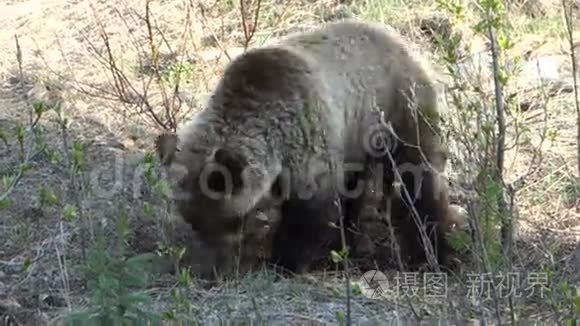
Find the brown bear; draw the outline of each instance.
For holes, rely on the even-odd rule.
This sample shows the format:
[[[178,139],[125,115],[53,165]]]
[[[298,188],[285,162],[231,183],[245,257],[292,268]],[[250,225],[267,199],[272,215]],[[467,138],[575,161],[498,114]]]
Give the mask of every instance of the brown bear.
[[[165,134],[157,140],[158,154],[168,171],[178,212],[212,247],[226,247],[242,226],[245,216],[264,200],[275,200],[281,216],[273,235],[271,257],[273,263],[293,273],[305,272],[314,258],[326,254],[330,244],[338,242],[336,226],[344,216],[347,226],[357,226],[363,196],[358,185],[369,180],[384,180],[385,195],[392,195],[397,183],[404,185],[402,194],[393,209],[407,221],[405,229],[407,252],[415,262],[425,261],[424,248],[432,248],[439,263],[445,263],[446,245],[443,236],[448,205],[444,189],[438,186],[438,175],[445,161],[438,135],[437,93],[427,69],[413,54],[399,34],[386,27],[357,21],[348,20],[328,24],[317,29],[288,36],[274,44],[249,50],[237,57],[227,66],[221,79],[205,106],[178,134]],[[422,242],[419,237],[422,232],[430,241]],[[416,220],[428,226],[419,228]]]

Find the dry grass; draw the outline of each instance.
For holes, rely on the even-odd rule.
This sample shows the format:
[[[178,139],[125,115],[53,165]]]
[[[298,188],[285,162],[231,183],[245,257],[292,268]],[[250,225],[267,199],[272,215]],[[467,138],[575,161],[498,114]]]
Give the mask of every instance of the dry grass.
[[[70,122],[68,138],[86,145],[87,178],[93,182],[90,195],[80,197],[70,187],[70,177],[63,162],[68,155],[52,112],[39,123],[45,130],[45,143],[62,158],[56,162],[51,155],[43,154],[33,158],[31,166],[10,196],[10,205],[0,212],[0,316],[11,316],[24,326],[46,324],[88,303],[82,266],[86,243],[80,238],[95,232],[81,220],[66,221],[64,207],[79,198],[84,219],[93,221],[87,225],[103,225],[108,235],[113,234],[120,207],[125,211],[130,221],[129,254],[154,251],[163,240],[160,226],[169,214],[144,184],[144,157],[159,129],[136,105],[118,102],[110,72],[97,59],[107,51],[95,22],[102,24],[118,66],[138,91],[147,90],[151,108],[164,108],[163,86],[146,84],[153,74],[147,29],[142,17],[145,13],[144,1],[130,0],[101,1],[33,0],[0,2],[0,125],[0,131],[12,135],[18,123],[26,124],[29,108],[34,100],[42,99],[50,106],[61,104]],[[580,285],[579,261],[575,261],[573,252],[580,240],[579,196],[580,186],[574,171],[576,165],[575,116],[570,92],[544,92],[563,85],[529,89],[531,83],[523,73],[507,94],[518,94],[528,109],[508,115],[509,121],[522,120],[531,131],[529,145],[509,146],[516,134],[510,134],[506,156],[506,178],[511,182],[527,172],[531,164],[539,165],[517,192],[518,217],[514,269],[523,273],[550,271],[554,281],[567,281],[572,287]],[[178,276],[162,273],[146,291],[152,297],[154,310],[161,312],[177,308],[173,289],[182,290],[189,304],[186,315],[208,321],[219,319],[245,321],[249,318],[271,323],[339,323],[344,317],[344,284],[340,273],[313,274],[304,279],[278,280],[268,269],[207,289],[195,279],[190,287],[179,286]],[[238,2],[224,1],[156,1],[151,3],[155,38],[160,41],[158,68],[166,75],[179,64],[191,70],[180,83],[178,96],[183,102],[183,119],[194,112],[215,84],[228,58],[242,51],[247,42],[240,24]],[[316,26],[322,22],[352,16],[391,24],[424,47],[431,45],[420,28],[423,18],[439,11],[436,5],[420,1],[384,0],[349,1],[263,0],[258,24],[250,46],[257,46],[286,33]],[[464,297],[467,287],[465,274],[449,278],[448,299],[435,299],[419,296],[408,299],[391,294],[380,300],[372,300],[354,291],[353,318],[360,323],[377,323],[412,318],[462,320],[494,316],[491,302],[470,302]],[[562,62],[567,62],[563,25],[557,9],[550,5],[544,18],[533,18],[523,9],[514,8],[512,24],[517,45],[507,54],[529,60],[549,54]],[[516,310],[521,319],[546,320],[560,314],[549,299],[523,298],[517,301]],[[0,169],[3,174],[18,163],[17,142],[11,137],[7,146],[0,142]],[[473,16],[452,26],[463,33],[473,48],[485,48],[485,44],[469,31]],[[41,205],[39,193],[42,188],[52,189],[59,201],[56,205]],[[541,141],[539,131],[546,128],[553,137],[542,142],[540,163],[533,163],[534,151]],[[23,76],[19,76],[14,37],[16,33],[21,47]],[[384,271],[392,285],[396,271]],[[569,76],[569,62],[561,65],[564,76]],[[354,271],[353,279],[358,280],[363,271]],[[464,272],[476,269],[466,262]],[[507,307],[502,302],[501,311],[507,314]],[[438,53],[432,53],[432,60],[439,60]]]

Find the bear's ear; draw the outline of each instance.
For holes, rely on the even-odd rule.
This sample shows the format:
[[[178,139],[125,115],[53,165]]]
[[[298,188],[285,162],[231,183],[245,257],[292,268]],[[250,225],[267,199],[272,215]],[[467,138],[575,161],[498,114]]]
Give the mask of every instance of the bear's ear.
[[[215,162],[225,168],[229,173],[231,175],[233,188],[234,192],[244,185],[243,184],[242,174],[244,170],[248,164],[247,158],[242,154],[236,151],[222,148],[215,151],[214,158]]]
[[[159,158],[163,165],[167,165],[170,164],[174,157],[175,152],[177,147],[177,135],[173,133],[163,133],[156,138],[155,145],[156,152]]]

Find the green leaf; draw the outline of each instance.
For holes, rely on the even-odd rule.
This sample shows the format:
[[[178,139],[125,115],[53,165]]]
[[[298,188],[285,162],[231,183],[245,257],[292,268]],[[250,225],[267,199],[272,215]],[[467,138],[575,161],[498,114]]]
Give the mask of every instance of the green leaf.
[[[336,312],[336,318],[340,325],[344,325],[346,322],[346,316],[344,312],[339,310],[339,311]]]
[[[334,263],[338,263],[342,261],[343,259],[340,254],[333,250],[331,252],[331,258]]]
[[[504,50],[508,50],[512,48],[514,45],[514,44],[511,40],[508,35],[500,35],[498,38],[498,43],[500,47],[500,49]]]
[[[337,298],[341,296],[341,291],[335,287],[333,286],[331,287],[330,288],[330,289],[334,297],[338,297]]]
[[[166,183],[166,180],[160,180],[155,184],[154,188],[156,193],[160,195],[165,197],[169,197],[171,193],[171,190],[169,185],[167,181]]]
[[[486,30],[488,25],[486,21],[480,21],[480,22],[473,26],[472,29],[477,33],[482,33]]]
[[[143,211],[146,217],[150,217],[149,218],[153,216],[153,210],[151,204],[147,202],[145,202],[143,207]]]
[[[40,201],[42,205],[55,205],[58,203],[58,199],[56,195],[50,190],[44,187],[40,190],[39,198],[40,196]]]
[[[21,271],[26,272],[27,272],[32,264],[31,259],[27,257],[24,262],[23,265],[23,270]]]
[[[2,140],[7,147],[9,145],[8,141],[8,137],[4,131],[2,130],[0,130],[0,140]]]
[[[7,199],[3,199],[5,200],[0,200],[0,210],[3,209],[5,209],[9,207],[10,205],[10,201]]]
[[[25,131],[22,125],[20,124],[19,123],[16,129],[16,133],[18,142],[22,145],[23,145],[24,141]]]
[[[191,280],[191,276],[189,272],[190,271],[186,269],[182,269],[179,276],[179,283],[184,286],[190,286],[192,281]]]
[[[16,178],[14,175],[6,175],[2,177],[2,185],[3,189],[8,189],[12,185]]]
[[[78,212],[76,207],[68,204],[64,207],[63,212],[63,216],[66,222],[72,222],[77,219],[78,216]]]
[[[30,163],[25,163],[27,164],[22,164],[21,167],[23,173],[30,171],[33,169],[33,165]]]
[[[45,112],[46,108],[43,101],[35,100],[32,105],[34,109],[35,114],[38,116],[40,116]]]
[[[174,310],[164,311],[163,316],[164,320],[169,320],[174,321],[178,318],[176,318],[176,314]]]
[[[85,147],[82,143],[78,141],[74,141],[72,153],[73,163],[75,170],[80,171],[78,170],[83,170],[85,166]]]
[[[362,295],[362,291],[359,284],[357,283],[352,283],[351,290],[352,288],[352,293],[354,296],[358,296]]]
[[[146,152],[144,156],[143,161],[146,164],[154,164],[156,156],[151,152]]]
[[[62,158],[60,154],[56,151],[51,149],[47,149],[47,153],[50,161],[51,163],[56,165],[61,163],[62,162]]]

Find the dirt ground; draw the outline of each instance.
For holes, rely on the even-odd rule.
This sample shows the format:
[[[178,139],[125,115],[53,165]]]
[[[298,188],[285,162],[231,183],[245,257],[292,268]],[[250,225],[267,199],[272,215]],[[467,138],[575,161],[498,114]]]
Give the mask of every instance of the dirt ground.
[[[99,55],[107,55],[97,22],[103,25],[118,65],[139,88],[147,78],[137,68],[146,67],[135,48],[147,48],[144,1],[131,0],[97,1],[61,0],[6,0],[0,2],[0,150],[1,194],[23,160],[17,136],[20,126],[29,126],[30,109],[39,99],[50,109],[60,105],[69,125],[63,134],[56,110],[47,111],[38,122],[46,149],[30,145],[29,165],[0,208],[0,325],[47,325],[61,322],[63,316],[92,306],[85,270],[90,245],[97,236],[96,226],[102,227],[111,245],[120,221],[127,221],[127,257],[159,250],[167,235],[162,226],[179,223],[147,183],[147,158],[153,149],[152,141],[161,130],[139,113],[116,100],[110,70],[98,62]],[[518,76],[517,88],[509,90],[529,107],[521,117],[531,131],[547,126],[555,137],[541,147],[542,162],[531,161],[531,151],[525,146],[512,146],[506,154],[506,178],[512,182],[533,164],[539,167],[517,191],[513,271],[521,276],[521,294],[511,302],[483,297],[469,299],[470,281],[469,272],[478,269],[465,258],[459,275],[450,275],[446,280],[447,294],[436,296],[423,293],[426,275],[398,274],[396,270],[382,270],[386,277],[383,296],[376,298],[364,288],[369,266],[353,266],[352,318],[358,324],[383,324],[422,319],[428,323],[443,320],[456,324],[478,324],[479,317],[494,321],[498,313],[507,321],[515,314],[521,320],[549,324],[571,317],[574,299],[578,310],[578,292],[570,298],[562,298],[563,289],[580,289],[580,185],[576,180],[576,122],[567,45],[557,24],[561,18],[537,18],[525,12],[545,12],[545,17],[559,17],[556,3],[537,1],[537,6],[515,11],[513,20],[523,26],[515,49],[529,62],[536,60],[556,65],[557,75],[549,81],[552,88],[564,91],[545,94],[527,89],[531,81],[525,71]],[[143,292],[152,299],[144,309],[167,316],[170,311],[201,322],[265,322],[275,324],[343,324],[345,316],[344,280],[342,273],[333,270],[311,272],[308,276],[281,280],[267,267],[257,272],[209,288],[196,278],[183,285],[182,276],[160,270]],[[182,59],[193,68],[179,91],[191,116],[215,83],[226,61],[222,48],[233,54],[241,52],[244,36],[237,14],[237,2],[200,1],[207,9],[204,15],[187,11],[189,1],[152,1],[156,37],[175,49],[188,48],[176,59],[166,47],[160,46],[161,57],[171,63]],[[261,22],[256,34],[257,43],[331,20],[352,16],[387,21],[418,41],[417,18],[433,10],[433,5],[406,6],[396,1],[291,1],[287,9],[279,0],[262,1]],[[448,170],[453,183],[453,200],[460,204],[468,187],[458,174],[462,163],[452,161]],[[83,178],[73,180],[67,165],[80,160],[85,168]],[[154,108],[163,105],[158,88],[148,94]],[[70,147],[85,148],[80,159]],[[534,104],[549,97],[550,101],[544,108]],[[187,24],[188,41],[180,44]],[[530,144],[537,145],[537,137],[533,135]],[[545,284],[547,293],[536,292]],[[477,37],[470,41],[477,47]]]

